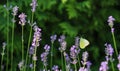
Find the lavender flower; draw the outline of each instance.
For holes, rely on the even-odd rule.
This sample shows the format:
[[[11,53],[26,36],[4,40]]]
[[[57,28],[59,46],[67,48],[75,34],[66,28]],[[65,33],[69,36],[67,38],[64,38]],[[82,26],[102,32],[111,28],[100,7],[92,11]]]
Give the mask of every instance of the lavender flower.
[[[57,40],[61,43],[65,41],[65,35],[61,35],[59,39]]]
[[[16,7],[13,7],[13,14],[12,12],[13,16],[16,16],[18,11],[18,6],[14,6]]]
[[[43,52],[41,55],[41,61],[42,61],[44,66],[47,66],[47,57],[48,53],[47,52]]]
[[[33,64],[32,63],[28,66],[32,69],[33,68]]]
[[[20,19],[19,24],[22,24],[20,25],[24,26],[26,22],[25,18],[28,17],[23,13],[22,12],[19,16]]]
[[[34,26],[34,32],[35,30],[32,43],[33,48],[34,47],[38,47],[39,46],[39,42],[41,39],[41,29],[37,27],[39,26]]]
[[[50,38],[52,43],[54,43],[55,39],[56,41],[57,35],[52,35]]]
[[[120,55],[119,53],[118,58],[119,63],[117,65],[118,70],[120,71]]]
[[[44,47],[46,53],[47,52],[50,50],[50,46],[46,44]]]
[[[59,71],[57,64],[56,66],[55,64],[52,68],[52,70],[57,71]]]
[[[78,49],[79,45],[79,42],[80,38],[78,37],[76,37],[75,40],[75,45]]]
[[[29,50],[29,54],[31,55],[34,54],[34,47],[31,46]]]
[[[108,19],[108,24],[112,29],[113,27],[113,21],[115,21],[115,19],[111,16],[109,16]]]
[[[69,56],[65,51],[64,54],[64,55],[66,63],[66,67],[68,71],[70,70],[70,66],[71,60]]]
[[[92,64],[90,61],[87,61],[86,65],[88,70],[90,70],[90,68]]]
[[[103,61],[102,63],[101,61],[101,67],[100,65],[99,71],[107,71],[109,69],[108,64],[108,62],[107,61]]]
[[[113,48],[112,48],[111,44],[107,44],[106,42],[105,47],[106,45],[105,51],[107,56],[105,57],[109,57],[110,56],[111,58],[114,52]]]
[[[42,61],[44,66],[45,66],[49,65],[47,63],[47,57],[49,53],[50,47],[50,46],[46,44],[44,47],[45,50],[46,51],[41,54],[41,61]]]
[[[87,65],[88,61],[87,63],[88,56],[88,52],[86,50],[84,53],[83,51],[82,57],[82,61],[80,62],[84,65],[83,66]]]
[[[72,64],[76,64],[77,62],[77,57],[79,52],[74,44],[70,49],[70,56],[73,60]]]
[[[80,67],[79,71],[90,71],[86,69],[88,68]]]
[[[39,6],[37,4],[37,0],[32,0],[32,3],[29,5],[32,6],[32,12],[35,12],[36,6]]]
[[[18,67],[20,70],[23,69],[24,65],[24,61],[20,61],[22,62],[19,62]]]
[[[66,50],[66,44],[67,44],[65,40],[65,36],[63,35],[62,34],[58,40],[60,44],[59,50],[61,51],[59,52],[62,52]]]
[[[117,66],[118,70],[120,70],[120,62]]]

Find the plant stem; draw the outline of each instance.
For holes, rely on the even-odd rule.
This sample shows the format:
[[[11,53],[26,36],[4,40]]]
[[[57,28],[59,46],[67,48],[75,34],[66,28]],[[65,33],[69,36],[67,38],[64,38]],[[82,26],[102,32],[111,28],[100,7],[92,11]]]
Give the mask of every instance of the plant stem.
[[[112,71],[115,71],[113,62],[114,61],[110,60],[112,68]],[[111,59],[112,59],[112,58],[111,57]]]
[[[79,55],[78,54],[78,59],[79,67],[81,67]]]
[[[51,71],[52,71],[52,64],[53,52],[53,43],[51,43]]]
[[[24,71],[26,71],[26,67],[28,60],[28,55],[30,44],[31,37],[32,33],[32,25],[29,26],[31,26],[30,29],[29,37],[27,50],[26,59],[25,63],[25,67]],[[34,12],[32,12],[32,18],[31,22],[33,25],[33,22]]]
[[[34,62],[34,71],[36,70],[36,60],[32,61]],[[35,47],[35,53],[32,55],[36,57],[37,47]]]
[[[14,42],[14,22],[12,25],[12,41],[11,54],[11,71],[12,71],[13,59],[13,54]],[[15,19],[15,16],[13,16],[13,19]]]
[[[22,25],[22,61],[24,61],[24,25]],[[24,67],[23,66],[22,71],[23,71]]]
[[[62,67],[62,71],[64,71],[63,68],[63,56],[61,51],[61,59]]]
[[[45,66],[45,71],[47,71],[47,66]]]
[[[77,71],[76,63],[75,65],[74,63],[75,71]]]
[[[1,56],[2,54],[1,63],[1,71],[2,71],[2,64],[4,56],[4,50],[3,48],[2,52]]]
[[[65,65],[65,70],[68,71],[69,71],[67,67],[66,68],[67,64],[66,66],[66,59],[64,55]]]
[[[6,14],[7,12],[7,60],[6,67],[6,71],[8,71],[9,58],[9,11],[8,8]],[[8,0],[7,1],[7,9],[9,5],[9,4]]]
[[[116,42],[114,34],[114,32],[112,32],[112,35],[114,46],[116,54],[117,57],[118,55],[118,50],[117,52]]]

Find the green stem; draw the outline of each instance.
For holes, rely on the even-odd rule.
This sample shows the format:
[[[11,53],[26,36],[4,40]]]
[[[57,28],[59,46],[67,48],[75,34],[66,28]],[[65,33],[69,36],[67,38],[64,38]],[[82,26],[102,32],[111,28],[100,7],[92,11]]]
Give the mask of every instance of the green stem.
[[[76,63],[75,65],[74,63],[75,71],[77,71]]]
[[[36,70],[36,60],[32,61],[34,62],[34,71]],[[35,47],[35,53],[32,55],[36,57],[37,47]]]
[[[24,61],[24,25],[22,25],[22,61]],[[23,66],[22,71],[23,71],[24,67]]]
[[[118,55],[118,50],[117,52],[116,42],[114,34],[114,32],[112,32],[112,35],[114,46],[117,57]]]
[[[69,71],[67,67],[66,68],[67,64],[66,66],[66,60],[64,55],[65,65],[65,70],[68,71]]]
[[[47,71],[47,66],[45,66],[45,71]]]
[[[51,71],[52,71],[52,65],[53,53],[53,42],[51,45]]]
[[[26,59],[25,63],[26,61],[25,66],[25,67],[24,71],[26,71],[26,67],[28,60],[28,55],[30,44],[31,37],[32,33],[32,25],[30,28],[30,32],[29,37],[27,50]],[[34,12],[32,12],[32,19],[31,23],[33,24],[33,22]]]
[[[7,60],[6,67],[6,71],[8,71],[9,58],[9,10],[7,9]],[[7,7],[8,9],[9,4],[8,0],[7,1]]]
[[[78,54],[78,59],[79,67],[81,67],[79,55]]]
[[[115,71],[113,62],[114,61],[110,60],[112,68],[112,71]],[[112,59],[112,58],[111,57],[111,59]]]
[[[11,71],[12,71],[13,59],[13,54],[14,42],[14,24],[13,22],[12,29],[12,41],[11,54]],[[15,19],[15,16],[12,18]]]
[[[64,71],[63,68],[63,56],[61,51],[61,59],[62,67],[62,71]]]
[[[2,71],[2,64],[4,56],[4,50],[3,48],[2,53],[1,64],[1,71]]]

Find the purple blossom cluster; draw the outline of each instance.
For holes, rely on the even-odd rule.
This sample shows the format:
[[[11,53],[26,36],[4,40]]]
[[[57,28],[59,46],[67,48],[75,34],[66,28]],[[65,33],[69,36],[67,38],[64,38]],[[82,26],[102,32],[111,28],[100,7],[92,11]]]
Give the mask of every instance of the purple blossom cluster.
[[[119,63],[117,65],[118,70],[120,71],[120,53],[118,56],[118,61]]]
[[[51,43],[54,43],[55,39],[56,41],[57,35],[53,35],[49,38],[51,39]]]
[[[105,51],[106,55],[106,59],[107,61],[111,59],[111,60],[114,60],[112,59],[111,58],[114,52],[113,48],[112,48],[111,44],[107,44],[106,42],[105,47],[106,45]]]
[[[28,16],[24,14],[26,13],[21,13],[19,16],[20,19],[19,24],[22,24],[20,25],[24,26],[26,22],[25,18]]]
[[[41,30],[38,26],[34,26],[34,28],[33,28],[35,32],[34,33],[32,44],[32,47],[38,47],[39,45],[39,41],[41,41]]]
[[[13,16],[16,16],[18,11],[18,6],[14,6],[16,7],[13,7],[13,14],[12,12]]]
[[[92,64],[89,60],[88,62],[88,52],[86,50],[84,53],[83,51],[82,57],[82,61],[81,62],[83,66],[81,67],[80,67],[79,71],[90,71],[90,68]]]
[[[112,29],[114,24],[113,23],[114,20],[115,22],[115,19],[111,16],[109,16],[108,19],[108,24]]]
[[[59,50],[61,51],[59,52],[64,52],[66,50],[66,46],[67,44],[65,40],[65,35],[61,35],[59,39],[58,40],[60,44]]]
[[[65,51],[64,54],[65,59],[66,63],[66,67],[68,71],[69,70],[71,69],[70,66],[71,60],[69,56]]]
[[[53,71],[59,71],[59,69],[57,65],[54,65],[52,68]]]
[[[111,32],[113,33],[114,32],[114,28],[113,27],[114,23],[112,23],[116,20],[111,16],[109,16],[108,19],[108,24],[111,28]]]
[[[32,12],[35,12],[36,6],[39,6],[37,4],[37,0],[32,0],[32,3],[29,5],[32,6]]]
[[[102,63],[101,61],[101,67],[100,65],[99,71],[108,71],[109,67],[108,66],[108,62],[107,61],[103,61]]]
[[[73,45],[70,49],[70,57],[71,57],[73,61],[72,60],[72,64],[76,64],[77,62],[77,57],[80,51],[80,50],[77,49],[75,45]]]
[[[39,42],[41,39],[41,30],[38,26],[34,26],[34,28],[33,28],[35,32],[34,33],[33,38],[32,45],[29,49],[29,55],[33,55],[32,59],[35,61],[37,60],[37,57],[35,53],[36,50],[35,49],[39,46]]]
[[[75,45],[79,50],[79,44],[80,38],[79,37],[75,37]]]
[[[49,53],[50,47],[50,46],[46,44],[44,47],[45,50],[46,51],[41,54],[41,61],[42,61],[44,66],[46,67],[48,65],[47,61],[48,57],[47,57]]]

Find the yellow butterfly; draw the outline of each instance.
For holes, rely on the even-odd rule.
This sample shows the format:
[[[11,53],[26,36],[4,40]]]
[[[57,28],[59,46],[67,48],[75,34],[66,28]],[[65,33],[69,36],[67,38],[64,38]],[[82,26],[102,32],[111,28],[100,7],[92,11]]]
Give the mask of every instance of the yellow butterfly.
[[[83,49],[89,45],[90,44],[88,40],[81,37],[80,40],[79,44],[81,49]]]

